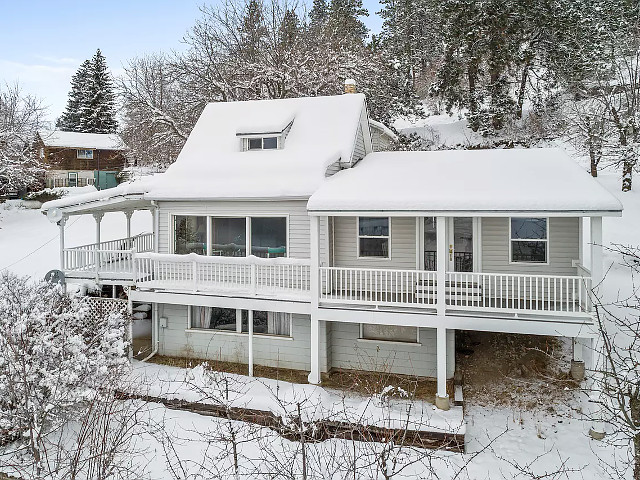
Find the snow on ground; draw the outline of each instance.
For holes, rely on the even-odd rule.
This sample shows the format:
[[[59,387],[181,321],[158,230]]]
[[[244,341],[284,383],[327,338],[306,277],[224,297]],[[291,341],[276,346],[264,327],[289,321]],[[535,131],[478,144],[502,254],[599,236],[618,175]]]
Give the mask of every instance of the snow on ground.
[[[18,200],[10,200],[0,204],[0,271],[8,270],[20,275],[28,275],[35,279],[43,279],[48,270],[60,268],[59,253],[59,227],[49,221],[39,210],[39,205]],[[96,233],[95,220],[91,215],[71,216],[65,228],[65,246],[70,247],[94,243]],[[124,213],[105,213],[101,226],[101,237],[102,241],[126,237],[126,218]],[[142,210],[132,215],[132,234],[151,232],[152,220],[150,213]],[[76,189],[70,188],[70,194],[87,193],[96,189],[92,187],[81,187]]]

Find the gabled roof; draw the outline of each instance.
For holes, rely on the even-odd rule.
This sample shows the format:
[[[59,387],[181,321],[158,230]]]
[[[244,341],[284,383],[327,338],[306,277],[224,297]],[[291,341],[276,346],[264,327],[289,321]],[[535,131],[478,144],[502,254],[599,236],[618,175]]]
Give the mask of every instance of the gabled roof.
[[[50,147],[77,148],[104,150],[127,150],[128,148],[119,135],[115,134],[102,134],[73,132],[40,130],[38,134],[45,146]]]
[[[500,215],[529,212],[554,214],[619,215],[622,210],[621,203],[560,149],[504,149],[500,150],[461,150],[418,152],[385,152],[369,154],[353,168],[339,172],[329,179],[308,200],[308,210],[315,213],[356,214],[363,212],[391,212],[395,214],[438,213]]]
[[[206,106],[175,163],[164,174],[159,175],[146,197],[152,199],[239,199],[287,197],[308,198],[324,180],[327,167],[340,159],[350,163],[354,149],[358,128],[368,131],[361,123],[361,113],[366,110],[365,97],[361,94],[346,95],[221,103],[211,103]],[[291,124],[282,149],[251,151],[241,151],[242,141],[238,134],[256,135],[280,132]]]

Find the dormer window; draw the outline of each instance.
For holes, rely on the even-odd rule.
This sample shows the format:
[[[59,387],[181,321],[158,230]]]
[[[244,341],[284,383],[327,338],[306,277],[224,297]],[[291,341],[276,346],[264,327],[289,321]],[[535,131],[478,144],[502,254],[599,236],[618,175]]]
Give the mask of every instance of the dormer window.
[[[260,150],[275,149],[279,148],[279,142],[280,137],[276,136],[270,136],[268,137],[262,137],[246,138],[246,146],[245,150]]]

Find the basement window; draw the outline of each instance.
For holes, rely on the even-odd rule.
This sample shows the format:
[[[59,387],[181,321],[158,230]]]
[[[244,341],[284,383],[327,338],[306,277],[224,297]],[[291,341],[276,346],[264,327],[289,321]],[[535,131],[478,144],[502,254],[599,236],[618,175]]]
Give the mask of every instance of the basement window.
[[[409,343],[419,343],[418,332],[418,328],[409,326],[382,325],[378,324],[361,324],[361,338],[367,340],[390,341]]]

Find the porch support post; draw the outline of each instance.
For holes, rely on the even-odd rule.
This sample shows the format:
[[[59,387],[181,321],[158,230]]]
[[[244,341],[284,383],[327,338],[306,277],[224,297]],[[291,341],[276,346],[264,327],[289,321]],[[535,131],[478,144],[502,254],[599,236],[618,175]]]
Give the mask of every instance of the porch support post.
[[[65,243],[65,225],[67,220],[67,216],[63,216],[58,223],[59,229],[60,251],[60,269],[64,272],[64,261],[65,253],[64,255]]]
[[[153,223],[153,251],[157,254],[159,251],[158,245],[159,239],[158,241],[159,233],[159,209],[154,201],[153,204],[154,206],[151,211]],[[168,231],[172,232],[173,228],[170,224]],[[169,237],[169,246],[173,240]],[[171,251],[171,247],[169,247],[169,252]]]
[[[104,215],[103,213],[94,213],[93,216],[95,220],[96,224],[96,244],[100,244],[101,242],[101,222]]]
[[[590,223],[591,263],[592,289],[596,289],[603,279],[603,268],[602,239],[602,217],[591,217]]]
[[[131,233],[131,218],[134,212],[129,210],[124,212],[126,217],[126,236],[127,240],[126,241],[127,249],[129,250],[133,248],[132,246]]]
[[[320,384],[321,380],[320,372],[319,339],[319,271],[320,243],[319,239],[320,223],[320,216],[310,216],[310,282],[311,304],[311,318],[310,349],[311,353],[310,366],[310,373],[308,377],[309,384]]]
[[[450,406],[449,397],[446,390],[447,368],[447,331],[445,327],[438,327],[437,329],[437,392],[435,402],[436,407],[442,410],[449,410]]]
[[[446,234],[446,217],[439,216],[437,219],[437,281],[437,314],[444,317],[446,309],[446,289],[445,285],[446,281],[447,249]]]
[[[570,374],[573,379],[577,381],[582,381],[585,376],[585,365],[584,358],[583,343],[582,339],[578,338],[572,338],[573,348],[573,355],[570,370]]]
[[[254,373],[253,345],[254,329],[253,320],[254,314],[253,310],[248,310],[248,343],[249,341],[248,350],[248,365],[249,377],[253,377]]]

